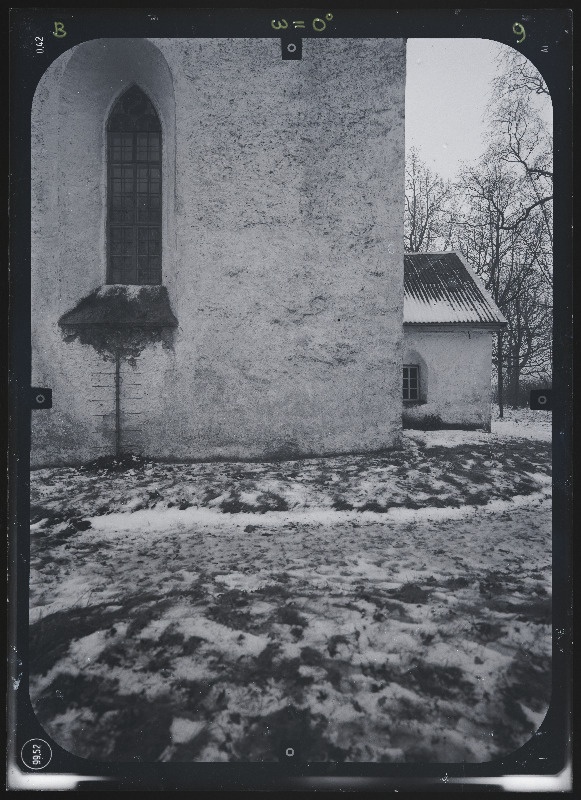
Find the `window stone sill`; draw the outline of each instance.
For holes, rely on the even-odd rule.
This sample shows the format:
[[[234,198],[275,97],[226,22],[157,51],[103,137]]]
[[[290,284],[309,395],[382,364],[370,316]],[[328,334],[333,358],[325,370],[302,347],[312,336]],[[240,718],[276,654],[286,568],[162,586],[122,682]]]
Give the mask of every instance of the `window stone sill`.
[[[158,328],[176,328],[178,322],[172,311],[166,287],[161,285],[133,285],[109,284],[96,289],[78,303],[74,308],[62,315],[58,322],[61,327],[74,328],[81,326],[106,325],[111,327]]]

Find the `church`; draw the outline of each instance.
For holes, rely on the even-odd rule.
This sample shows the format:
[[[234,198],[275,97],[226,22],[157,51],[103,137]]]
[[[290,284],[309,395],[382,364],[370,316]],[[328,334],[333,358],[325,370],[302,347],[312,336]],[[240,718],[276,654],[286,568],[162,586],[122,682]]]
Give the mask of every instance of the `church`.
[[[104,455],[135,453],[164,460],[293,458],[389,449],[398,443],[402,428],[402,381],[408,408],[425,402],[429,369],[417,341],[404,352],[411,331],[404,318],[404,257],[403,248],[405,39],[304,39],[301,59],[284,60],[279,39],[93,39],[71,48],[50,65],[38,85],[32,108],[32,249],[31,256],[32,386],[52,388],[53,407],[32,413],[32,466],[78,463]],[[483,295],[496,317],[463,322],[486,335],[477,381],[466,389],[480,410],[458,423],[485,428],[490,424],[490,332],[506,323]]]

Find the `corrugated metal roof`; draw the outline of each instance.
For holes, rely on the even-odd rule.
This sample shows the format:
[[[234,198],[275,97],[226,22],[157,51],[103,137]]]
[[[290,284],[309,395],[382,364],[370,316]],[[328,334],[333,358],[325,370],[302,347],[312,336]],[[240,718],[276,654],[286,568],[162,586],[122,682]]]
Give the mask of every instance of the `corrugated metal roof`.
[[[499,327],[506,324],[506,320],[479,279],[456,252],[446,253],[406,253],[404,257],[404,323],[425,324],[482,324]]]

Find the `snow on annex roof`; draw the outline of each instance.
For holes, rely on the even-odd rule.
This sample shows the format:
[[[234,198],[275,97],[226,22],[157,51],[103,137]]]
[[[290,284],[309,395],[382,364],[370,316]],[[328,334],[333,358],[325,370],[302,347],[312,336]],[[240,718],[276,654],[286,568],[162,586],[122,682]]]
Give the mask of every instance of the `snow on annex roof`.
[[[443,253],[405,253],[404,258],[404,324],[461,324],[497,328],[504,327],[506,320],[479,279],[458,253],[453,252]]]

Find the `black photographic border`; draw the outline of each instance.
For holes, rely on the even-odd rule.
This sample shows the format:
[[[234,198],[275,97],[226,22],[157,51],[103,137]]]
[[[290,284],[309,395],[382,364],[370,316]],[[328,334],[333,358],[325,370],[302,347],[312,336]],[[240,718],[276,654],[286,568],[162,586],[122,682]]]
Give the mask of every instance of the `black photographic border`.
[[[530,776],[532,792],[536,776],[555,776],[569,767],[571,718],[572,558],[573,505],[572,488],[572,196],[572,12],[566,8],[528,9],[336,10],[332,7],[307,10],[314,17],[333,12],[333,21],[322,34],[306,28],[302,38],[484,38],[512,46],[528,58],[542,74],[551,93],[554,115],[554,282],[553,479],[553,681],[551,706],[539,730],[523,747],[501,759],[482,763],[256,763],[134,763],[94,762],[68,753],[46,734],[34,715],[28,694],[29,483],[31,354],[30,333],[31,104],[38,82],[52,61],[77,44],[96,38],[188,38],[282,38],[271,26],[272,18],[292,18],[293,8],[45,9],[12,9],[10,23],[10,146],[11,160],[9,308],[9,494],[10,623],[9,638],[9,768],[34,774],[23,766],[19,754],[25,741],[38,737],[50,742],[53,760],[39,776],[68,776],[71,789],[122,790],[270,790],[423,791],[502,790],[504,776]],[[518,45],[513,24],[524,24],[528,36]],[[51,36],[56,19],[64,24],[67,38]],[[35,54],[34,36],[44,36],[45,54]]]

